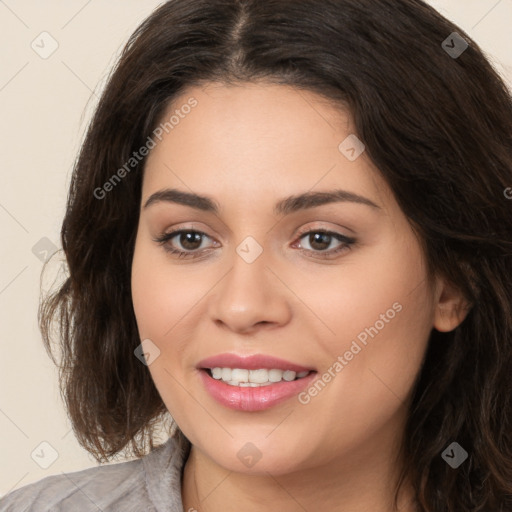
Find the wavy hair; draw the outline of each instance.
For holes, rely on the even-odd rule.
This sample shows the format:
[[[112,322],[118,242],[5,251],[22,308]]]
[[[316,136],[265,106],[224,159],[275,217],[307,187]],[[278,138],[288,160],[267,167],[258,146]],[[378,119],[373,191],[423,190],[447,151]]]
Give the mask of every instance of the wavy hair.
[[[461,290],[471,308],[464,321],[450,333],[433,330],[415,386],[402,448],[406,463],[396,489],[396,497],[406,475],[412,479],[421,512],[502,512],[512,510],[512,202],[505,193],[512,184],[512,97],[504,82],[469,35],[420,0],[171,0],[157,8],[133,33],[109,77],[75,163],[60,237],[69,270],[63,283],[40,300],[39,323],[47,351],[60,368],[60,386],[77,439],[99,461],[108,460],[129,446],[138,457],[152,447],[156,425],[168,413],[146,367],[133,354],[140,342],[131,298],[130,273],[140,205],[144,157],[106,194],[96,192],[146,143],[169,105],[185,88],[209,83],[240,84],[258,81],[286,85],[313,92],[349,110],[367,153],[389,185],[404,214],[421,235],[430,275],[442,275]],[[455,470],[440,455],[455,440],[468,452],[468,459]],[[454,47],[453,31],[469,44],[461,55],[448,54],[444,40]],[[55,322],[60,356],[56,358],[51,339]]]

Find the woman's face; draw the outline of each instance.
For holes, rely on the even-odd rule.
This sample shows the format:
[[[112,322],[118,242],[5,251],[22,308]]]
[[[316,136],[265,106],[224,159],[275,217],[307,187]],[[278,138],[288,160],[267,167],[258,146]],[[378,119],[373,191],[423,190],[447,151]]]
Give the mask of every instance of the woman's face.
[[[132,297],[140,335],[155,385],[173,418],[190,441],[213,462],[232,471],[282,474],[339,460],[350,461],[384,452],[401,434],[406,416],[406,403],[422,361],[430,332],[436,321],[436,305],[442,290],[438,280],[430,287],[426,279],[426,267],[419,243],[387,186],[358,143],[349,117],[312,93],[278,85],[248,85],[232,87],[212,83],[206,88],[190,88],[173,103],[163,122],[174,116],[148,157],[143,183],[142,200],[132,271]],[[281,362],[265,359],[245,361],[222,357],[235,354],[241,358],[252,355],[279,358]],[[292,384],[294,365],[311,372]],[[214,378],[202,368],[219,367]],[[155,239],[182,229],[162,243]],[[235,385],[250,378],[256,386]],[[169,250],[187,252],[182,259]],[[221,360],[203,361],[218,355]]]

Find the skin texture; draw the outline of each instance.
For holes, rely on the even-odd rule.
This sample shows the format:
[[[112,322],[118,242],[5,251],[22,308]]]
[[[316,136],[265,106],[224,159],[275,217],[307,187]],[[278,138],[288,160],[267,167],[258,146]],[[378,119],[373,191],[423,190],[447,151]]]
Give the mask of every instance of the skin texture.
[[[219,84],[190,88],[174,101],[165,117],[193,96],[199,104],[164,136],[148,156],[143,183],[142,204],[132,269],[132,297],[141,340],[149,338],[161,352],[148,368],[167,408],[192,444],[182,483],[184,510],[216,511],[297,510],[390,511],[395,480],[400,464],[398,452],[412,386],[419,371],[431,330],[452,331],[463,319],[460,294],[442,279],[427,283],[425,262],[418,240],[386,184],[365,154],[350,162],[337,147],[353,131],[350,116],[314,94],[285,86],[260,83],[229,87]],[[319,377],[341,357],[360,333],[374,324],[397,302],[402,308],[307,405],[295,397],[262,412],[233,411],[217,403],[202,386],[196,366],[201,359],[220,353],[267,354],[318,369]],[[332,203],[278,217],[271,212],[277,200],[310,191],[328,191],[337,187],[364,196],[378,205],[379,209],[351,202]],[[212,197],[221,207],[218,215],[161,200],[143,208],[150,195],[167,187]],[[153,240],[163,233],[185,228],[207,233],[196,245],[185,245],[178,235],[166,244],[179,250],[203,252],[201,258],[177,258]],[[327,259],[321,256],[343,244],[334,238],[321,245],[298,232],[321,229],[356,238],[356,243]],[[236,247],[250,235],[264,250],[250,265],[236,253]],[[236,455],[247,442],[253,443],[263,456],[254,466],[246,467]],[[414,510],[405,492],[399,510]]]

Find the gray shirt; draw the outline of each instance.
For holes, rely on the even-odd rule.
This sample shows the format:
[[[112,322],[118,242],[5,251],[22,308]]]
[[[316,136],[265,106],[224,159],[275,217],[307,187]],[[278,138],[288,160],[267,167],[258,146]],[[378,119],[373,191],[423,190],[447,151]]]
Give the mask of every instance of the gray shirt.
[[[11,492],[0,500],[0,512],[59,512],[63,511],[92,512],[104,511],[119,512],[183,512],[181,489],[182,471],[190,449],[190,442],[179,431],[175,435],[143,457],[138,459],[120,463],[99,466],[79,471],[50,476]]]

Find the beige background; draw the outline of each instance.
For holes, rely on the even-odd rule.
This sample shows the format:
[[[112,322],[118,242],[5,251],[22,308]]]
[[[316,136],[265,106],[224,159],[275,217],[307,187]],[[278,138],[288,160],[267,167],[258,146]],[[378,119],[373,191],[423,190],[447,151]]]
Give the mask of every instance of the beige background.
[[[59,396],[56,371],[43,348],[37,326],[37,309],[43,252],[59,244],[59,235],[71,169],[85,128],[109,69],[133,30],[160,2],[152,0],[79,0],[37,2],[33,0],[0,0],[1,65],[0,70],[0,129],[1,150],[0,226],[2,243],[0,249],[0,327],[2,355],[0,359],[0,495],[49,475],[73,471],[96,465],[95,460],[80,447],[74,437]],[[512,84],[512,38],[509,33],[512,20],[512,0],[430,0],[433,6],[464,29],[478,42],[501,73]],[[31,44],[39,45],[38,51],[48,51],[53,43],[49,36],[39,36],[47,31],[58,44],[57,50],[45,60],[32,49]]]

